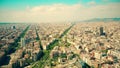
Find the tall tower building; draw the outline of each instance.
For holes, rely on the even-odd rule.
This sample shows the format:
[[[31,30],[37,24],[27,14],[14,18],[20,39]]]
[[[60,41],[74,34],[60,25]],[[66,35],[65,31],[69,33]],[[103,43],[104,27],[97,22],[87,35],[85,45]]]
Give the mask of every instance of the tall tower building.
[[[23,38],[21,38],[21,45],[22,47],[25,46],[25,39]]]
[[[104,27],[100,27],[100,36],[107,36],[103,28]]]
[[[11,26],[11,29],[16,29],[16,26]]]
[[[16,29],[15,25],[14,27],[13,25],[13,29]]]
[[[100,35],[101,35],[105,34],[103,32],[103,27],[100,27]]]

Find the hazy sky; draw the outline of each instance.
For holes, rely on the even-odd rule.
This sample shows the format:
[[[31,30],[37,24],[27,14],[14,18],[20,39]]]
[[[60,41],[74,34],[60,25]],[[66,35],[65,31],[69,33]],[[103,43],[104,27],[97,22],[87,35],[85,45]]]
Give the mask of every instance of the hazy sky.
[[[0,0],[0,22],[58,22],[67,21],[65,22],[73,21],[77,21],[89,19],[94,18],[107,18],[120,17],[120,0]]]

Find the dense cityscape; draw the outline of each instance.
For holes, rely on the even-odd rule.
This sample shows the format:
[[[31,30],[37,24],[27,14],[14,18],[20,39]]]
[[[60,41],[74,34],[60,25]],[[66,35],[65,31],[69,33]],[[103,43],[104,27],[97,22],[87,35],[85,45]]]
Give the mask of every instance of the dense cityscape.
[[[71,23],[45,23],[25,24],[21,23],[17,24],[0,24],[0,68],[120,68],[120,25],[119,21],[115,21],[111,22],[93,22],[87,23],[89,22]]]
[[[120,68],[120,0],[0,0],[0,68]]]

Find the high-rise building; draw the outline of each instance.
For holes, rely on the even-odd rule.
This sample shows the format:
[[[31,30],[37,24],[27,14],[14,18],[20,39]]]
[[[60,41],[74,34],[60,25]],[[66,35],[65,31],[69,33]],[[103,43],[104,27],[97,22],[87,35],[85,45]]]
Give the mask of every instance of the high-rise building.
[[[21,38],[21,46],[25,46],[25,39],[23,38]]]
[[[16,29],[15,25],[14,27],[13,25],[13,29]]]
[[[100,35],[103,35],[103,27],[100,27]]]
[[[100,36],[106,36],[106,32],[105,34],[103,27],[100,27]]]
[[[16,26],[12,26],[11,29],[16,29]]]

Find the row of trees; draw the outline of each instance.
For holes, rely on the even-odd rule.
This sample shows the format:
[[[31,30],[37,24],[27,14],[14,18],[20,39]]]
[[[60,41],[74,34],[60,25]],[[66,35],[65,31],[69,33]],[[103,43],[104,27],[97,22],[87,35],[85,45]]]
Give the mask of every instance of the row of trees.
[[[37,62],[32,68],[44,68],[45,65],[49,63],[46,62],[49,62],[51,60],[49,56],[49,55],[51,51],[54,47],[59,45],[59,42],[62,37],[63,39],[63,36],[67,34],[67,32],[71,29],[74,24],[73,25],[66,29],[61,36],[57,39],[56,39],[47,46],[46,50],[43,50],[43,55],[41,59],[39,59],[41,60]]]

